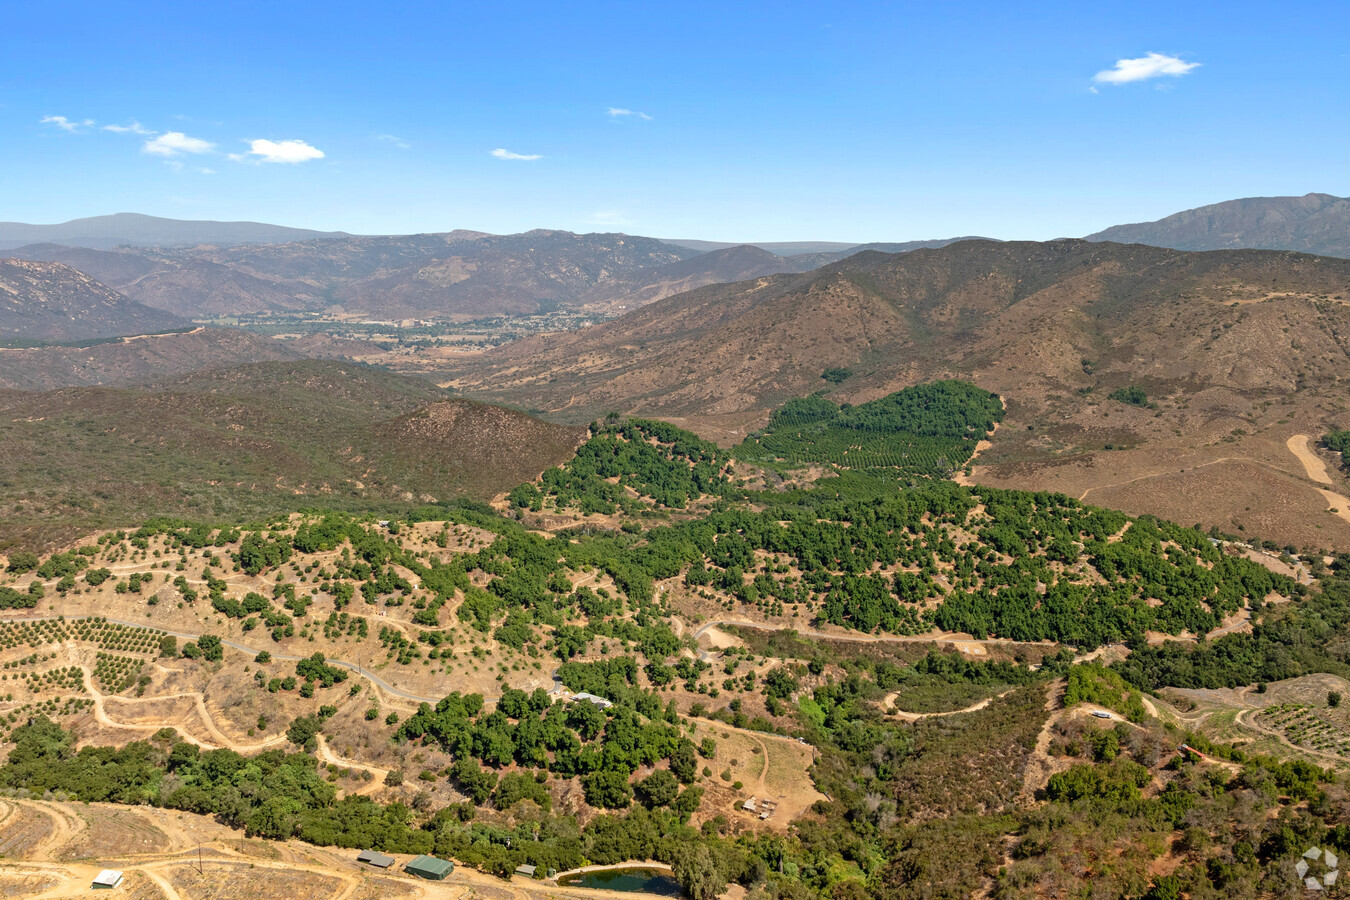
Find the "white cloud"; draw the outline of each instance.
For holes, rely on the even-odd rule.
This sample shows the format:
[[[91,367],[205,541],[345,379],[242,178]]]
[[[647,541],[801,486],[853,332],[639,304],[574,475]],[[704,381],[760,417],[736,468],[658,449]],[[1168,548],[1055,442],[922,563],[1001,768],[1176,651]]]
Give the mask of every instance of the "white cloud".
[[[295,164],[325,158],[325,153],[302,140],[289,140],[275,141],[264,139],[249,140],[250,148],[247,154],[230,154],[230,160],[243,161],[250,158],[253,162]]]
[[[1118,60],[1113,68],[1098,72],[1094,77],[1095,81],[1104,83],[1119,84],[1141,81],[1167,76],[1174,77],[1185,75],[1202,64],[1187,62],[1177,57],[1151,52],[1144,57]]]
[[[187,154],[201,154],[213,151],[215,144],[201,139],[190,137],[181,132],[169,132],[146,141],[143,147],[143,151],[150,154],[170,158]]]
[[[645,113],[624,108],[609,107],[606,114],[612,118],[631,117],[637,118],[646,121],[651,121],[652,117]]]
[[[395,135],[387,134],[375,135],[375,140],[391,144],[401,149],[410,149],[410,144]]]
[[[153,136],[159,133],[146,128],[137,121],[133,120],[127,125],[106,125],[102,127],[103,130],[120,134],[133,134],[147,136]]]
[[[92,127],[96,124],[93,119],[77,120],[73,121],[64,116],[56,115],[49,115],[44,117],[40,120],[40,124],[49,124],[68,132],[74,132],[81,128]]]
[[[521,154],[512,152],[501,148],[491,150],[491,155],[496,158],[506,160],[534,161],[543,158],[541,154]]]

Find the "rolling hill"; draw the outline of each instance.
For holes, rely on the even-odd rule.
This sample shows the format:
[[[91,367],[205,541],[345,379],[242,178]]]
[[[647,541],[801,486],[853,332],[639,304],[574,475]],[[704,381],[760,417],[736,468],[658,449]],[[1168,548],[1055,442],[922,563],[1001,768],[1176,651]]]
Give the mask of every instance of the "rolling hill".
[[[1087,240],[1145,244],[1183,250],[1210,250],[1243,248],[1289,250],[1336,257],[1350,257],[1350,200],[1316,192],[1298,197],[1259,197],[1234,200],[1183,211],[1154,222],[1114,226],[1089,236]]]
[[[46,392],[0,391],[0,439],[6,451],[5,477],[0,487],[0,542],[45,543],[102,525],[118,525],[157,515],[240,519],[304,507],[371,509],[466,497],[485,500],[569,457],[584,430],[541,422],[522,413],[451,398],[430,383],[369,368],[334,362],[284,361],[205,371],[139,388],[75,388]]]
[[[85,274],[65,265],[0,258],[0,339],[49,342],[67,342],[155,332],[186,326],[186,322],[178,316],[131,301]]]
[[[242,365],[249,363],[336,355],[330,351],[350,342],[318,341],[286,343],[243,330],[216,328],[197,328],[187,331],[113,339],[89,345],[0,349],[0,388],[43,391],[64,387],[126,385],[188,374],[200,370]]]
[[[252,222],[231,222],[180,220],[129,213],[83,218],[52,225],[39,225],[0,221],[0,250],[47,242],[75,247],[109,249],[125,245],[144,246],[185,246],[208,244],[224,246],[248,243],[271,243],[345,236],[340,232],[325,232]]]
[[[443,382],[472,396],[509,401],[581,422],[610,409],[671,419],[728,445],[737,443],[783,400],[828,388],[833,399],[861,403],[918,381],[964,376],[1006,398],[1009,417],[981,458],[977,478],[1002,486],[1058,490],[1124,509],[1243,529],[1297,543],[1350,545],[1350,522],[1334,513],[1285,443],[1294,433],[1316,435],[1347,418],[1342,379],[1350,342],[1350,261],[1271,251],[1188,253],[1144,246],[1065,240],[1046,243],[972,241],[900,255],[865,252],[807,274],[783,274],[678,294],[589,330],[525,339],[446,369]],[[1110,398],[1111,393],[1133,385],[1144,391],[1147,409]],[[831,367],[852,372],[837,388],[821,377]]]

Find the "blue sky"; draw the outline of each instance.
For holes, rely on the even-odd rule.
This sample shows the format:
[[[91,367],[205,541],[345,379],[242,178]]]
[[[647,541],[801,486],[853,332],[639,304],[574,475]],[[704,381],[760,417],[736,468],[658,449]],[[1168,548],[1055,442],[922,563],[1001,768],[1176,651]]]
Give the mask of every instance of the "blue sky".
[[[1076,235],[1234,197],[1319,192],[1350,195],[1350,3],[776,3],[708,4],[560,3],[77,3],[49,1],[8,6],[0,42],[0,220],[46,222],[126,210],[180,218],[245,219],[364,233],[551,228],[726,240],[904,240],[970,234],[1029,239]]]

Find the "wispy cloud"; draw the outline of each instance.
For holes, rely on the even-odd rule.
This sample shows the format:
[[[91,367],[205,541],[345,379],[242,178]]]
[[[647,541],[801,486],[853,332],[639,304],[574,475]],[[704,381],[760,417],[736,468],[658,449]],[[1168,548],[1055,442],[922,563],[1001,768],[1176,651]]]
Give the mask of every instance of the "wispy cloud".
[[[159,133],[146,128],[137,121],[133,120],[128,125],[119,125],[113,124],[102,126],[102,130],[120,134],[132,134],[146,136],[153,136]]]
[[[531,161],[538,160],[544,157],[539,154],[523,154],[512,152],[502,148],[491,150],[491,155],[496,158],[506,160]]]
[[[375,140],[390,144],[401,149],[410,149],[411,145],[398,136],[386,134],[375,135]]]
[[[172,158],[188,154],[203,154],[211,151],[216,147],[213,143],[200,139],[188,136],[181,132],[168,132],[146,141],[143,147],[143,152],[167,158]]]
[[[75,120],[71,120],[64,116],[56,115],[49,115],[44,117],[40,120],[40,124],[48,124],[65,131],[70,132],[75,132],[83,128],[90,128],[94,127],[96,123],[93,119]]]
[[[1143,57],[1118,60],[1113,68],[1098,72],[1093,80],[1100,83],[1119,84],[1150,80],[1162,77],[1179,77],[1187,74],[1202,64],[1189,62],[1176,57],[1150,52]]]
[[[612,118],[618,118],[631,117],[646,121],[651,121],[652,117],[646,113],[625,108],[609,107],[607,110],[607,115]]]
[[[229,154],[230,159],[239,162],[297,164],[325,158],[324,152],[302,140],[295,139],[276,141],[265,139],[249,140],[250,150],[243,154]]]

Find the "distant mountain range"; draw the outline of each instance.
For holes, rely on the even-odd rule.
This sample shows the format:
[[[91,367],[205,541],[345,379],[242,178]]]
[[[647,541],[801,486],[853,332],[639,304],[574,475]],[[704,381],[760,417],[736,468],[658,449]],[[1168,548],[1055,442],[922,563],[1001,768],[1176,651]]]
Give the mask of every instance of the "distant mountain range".
[[[577,234],[563,231],[537,230],[511,236],[468,231],[404,236],[331,236],[318,240],[183,247],[74,247],[48,241],[7,251],[16,258],[60,262],[87,273],[138,302],[188,318],[337,309],[381,319],[529,314],[559,308],[595,306],[599,311],[616,312],[694,288],[781,273],[805,272],[868,249],[895,252],[946,245],[957,239],[891,244],[871,244],[783,256],[753,245],[737,245],[706,251],[646,237],[612,233]]]
[[[243,314],[336,311],[385,320],[530,314],[561,308],[582,308],[608,314],[626,311],[674,294],[711,285],[810,271],[870,250],[894,254],[989,239],[967,237],[897,243],[779,242],[735,245],[695,240],[666,240],[616,233],[581,234],[543,229],[503,236],[464,230],[438,234],[357,236],[251,223],[190,222],[121,213],[54,226],[0,225],[0,247],[22,240],[39,241],[5,251],[16,258],[65,263],[139,303],[188,319]],[[1176,214],[1158,222],[1114,227],[1090,236],[1086,240],[1137,243],[1187,250],[1258,248],[1350,257],[1350,201],[1322,193],[1298,197],[1237,200]]]
[[[1244,248],[1290,250],[1328,256],[1350,257],[1350,200],[1316,192],[1299,197],[1256,197],[1229,201],[1180,212],[1154,222],[1114,226],[1089,236],[1086,240],[1144,244],[1192,251]]]
[[[0,251],[37,243],[50,243],[99,249],[109,249],[125,245],[171,247],[203,244],[230,246],[247,243],[272,243],[341,237],[346,235],[340,232],[325,232],[259,223],[176,220],[131,213],[118,214],[77,219],[55,225],[38,225],[0,221]]]

